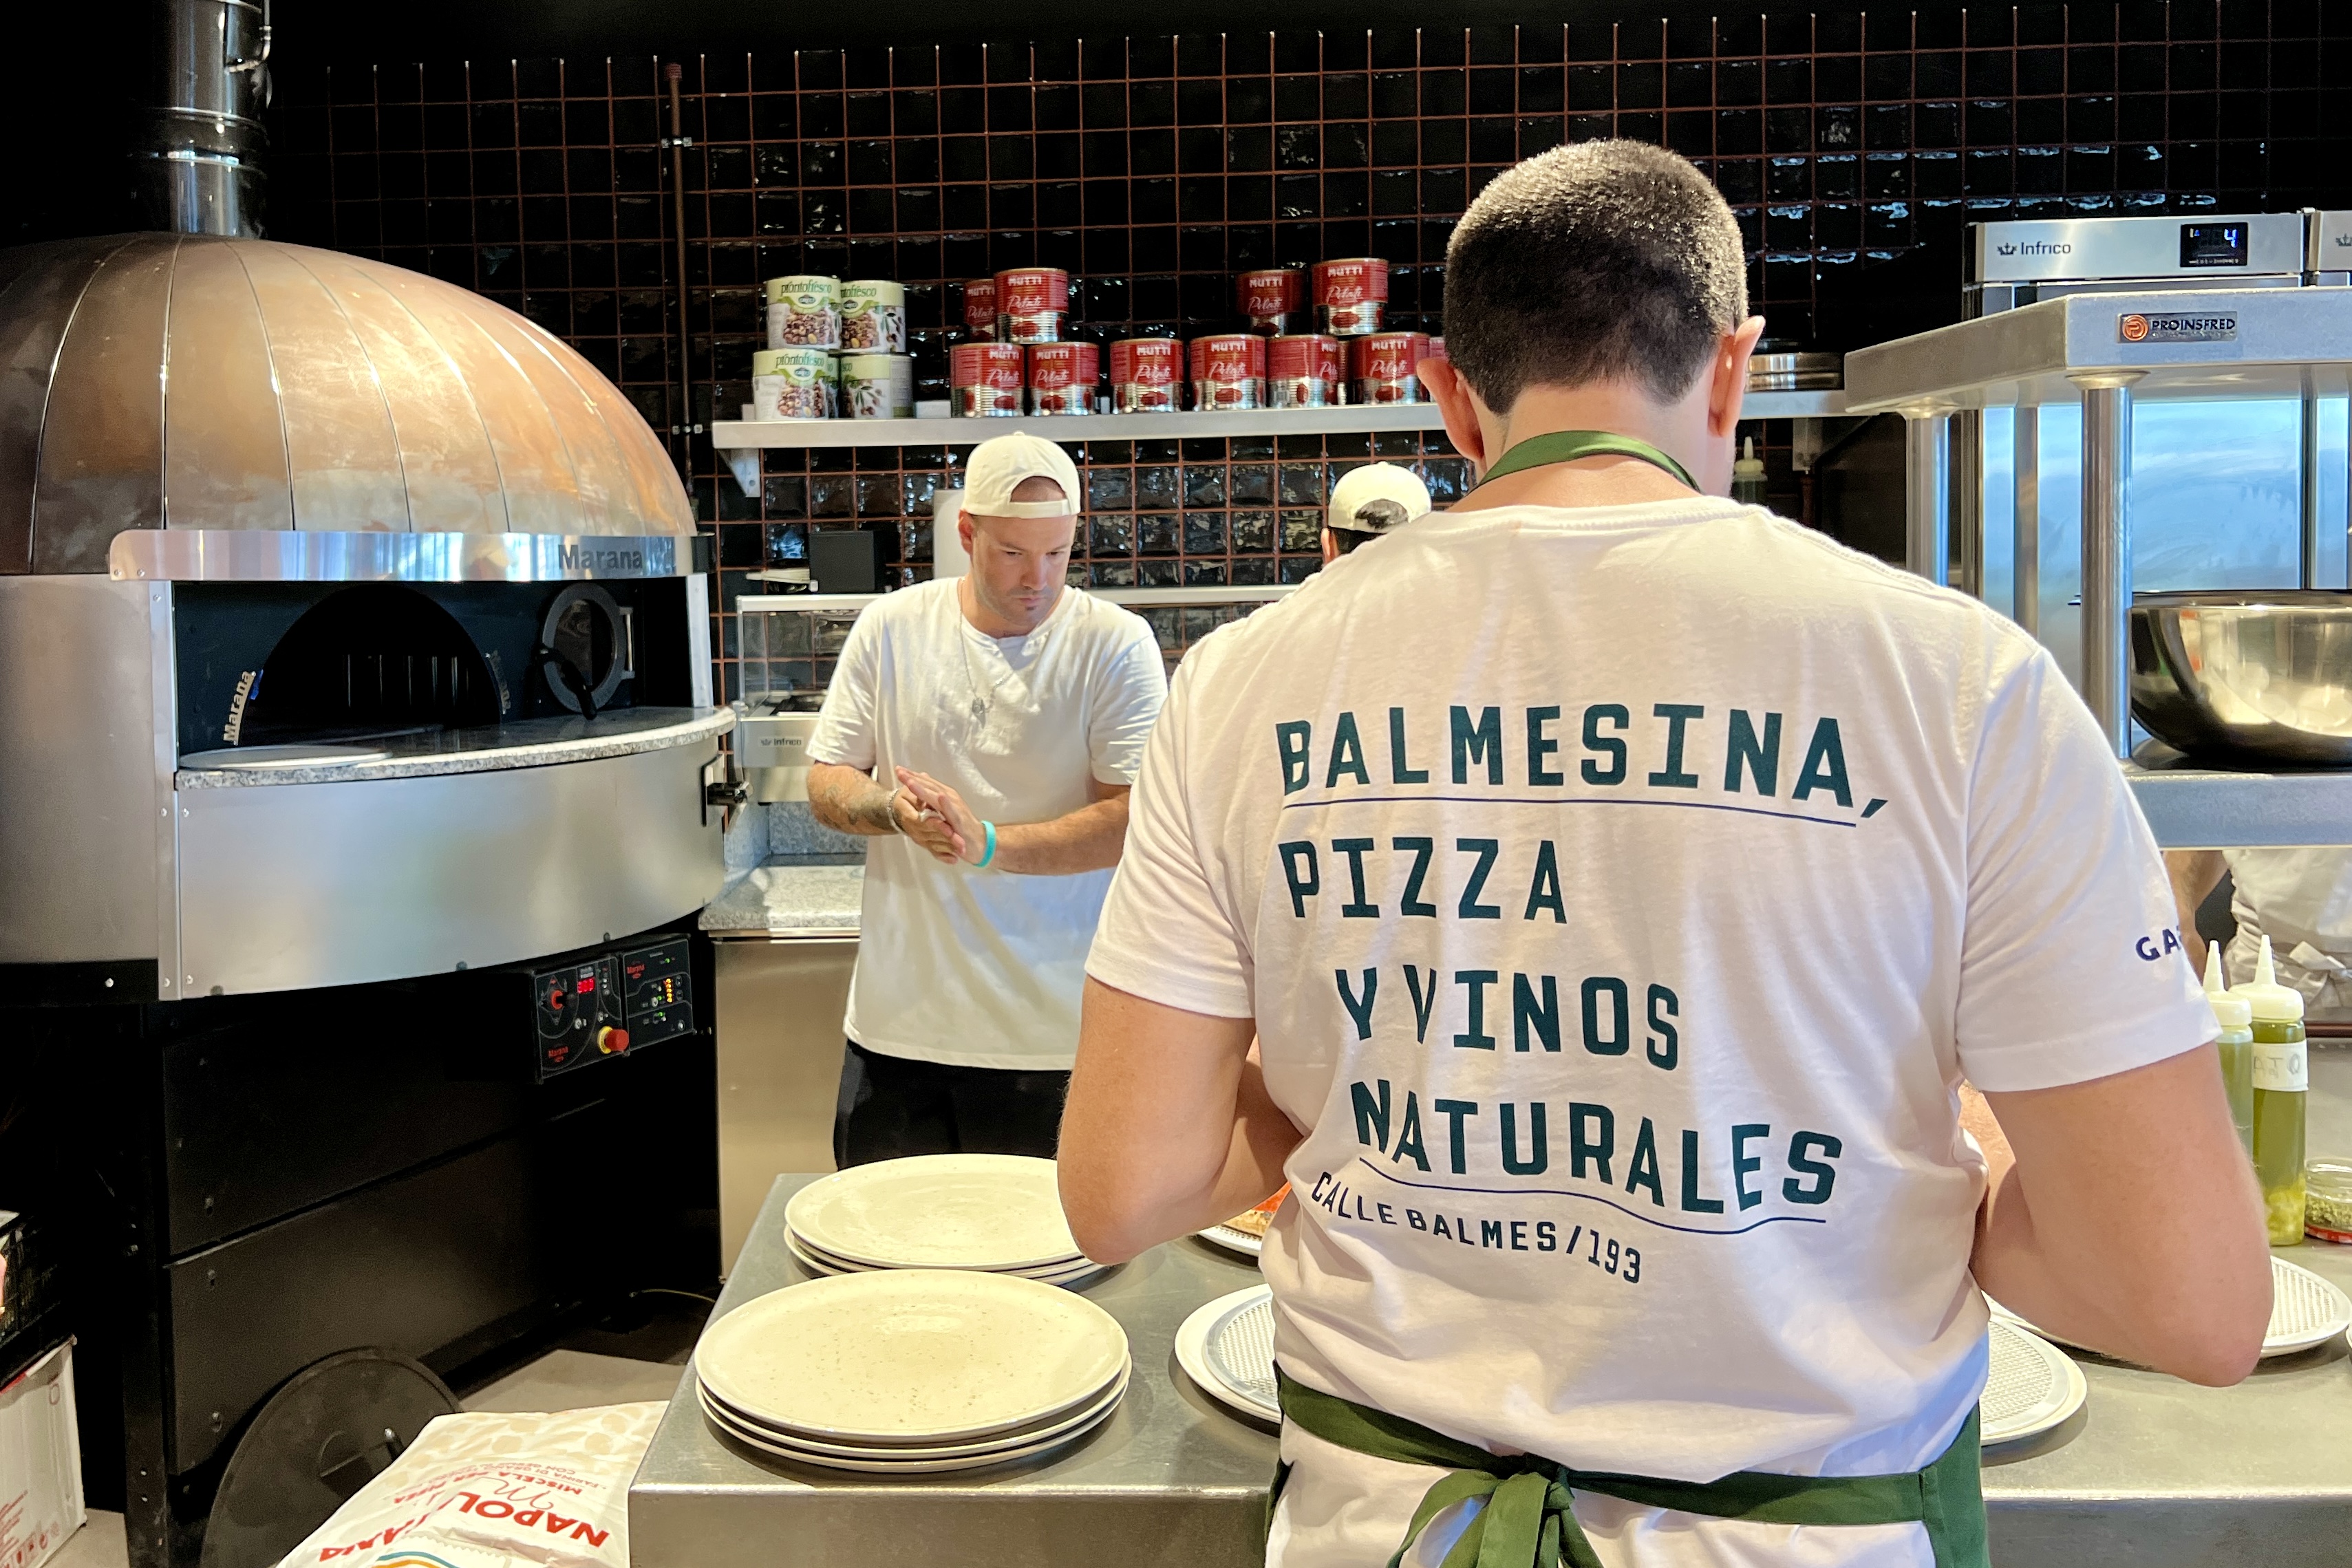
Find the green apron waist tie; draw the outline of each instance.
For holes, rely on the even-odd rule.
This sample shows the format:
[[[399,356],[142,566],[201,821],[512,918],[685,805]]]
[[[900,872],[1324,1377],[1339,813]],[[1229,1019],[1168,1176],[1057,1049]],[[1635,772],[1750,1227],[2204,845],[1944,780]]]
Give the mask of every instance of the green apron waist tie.
[[[1711,1517],[1792,1525],[1835,1526],[1922,1523],[1929,1535],[1937,1568],[1988,1568],[1986,1529],[1980,1490],[1979,1419],[1975,1410],[1943,1456],[1916,1472],[1873,1476],[1809,1477],[1744,1471],[1705,1483],[1578,1470],[1534,1455],[1497,1456],[1397,1416],[1307,1387],[1277,1372],[1284,1418],[1321,1440],[1371,1457],[1447,1470],[1425,1492],[1388,1568],[1398,1568],[1424,1527],[1443,1511],[1468,1498],[1487,1500],[1445,1558],[1443,1568],[1601,1568],[1570,1509],[1575,1491],[1591,1491],[1643,1506]],[[1273,1493],[1278,1498],[1289,1467],[1278,1470]]]
[[[1654,445],[1632,436],[1592,431],[1562,431],[1536,435],[1509,447],[1482,476],[1480,484],[1527,469],[1600,455],[1622,455],[1651,463],[1694,490],[1700,488],[1686,469],[1675,459]]]

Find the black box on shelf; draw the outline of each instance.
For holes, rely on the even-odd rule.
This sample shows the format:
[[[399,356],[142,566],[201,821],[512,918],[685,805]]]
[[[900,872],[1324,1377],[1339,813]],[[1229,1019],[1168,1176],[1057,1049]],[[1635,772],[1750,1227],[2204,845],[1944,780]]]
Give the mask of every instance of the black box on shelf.
[[[813,591],[824,593],[872,593],[882,590],[885,566],[885,540],[880,534],[864,529],[812,530],[807,544]]]

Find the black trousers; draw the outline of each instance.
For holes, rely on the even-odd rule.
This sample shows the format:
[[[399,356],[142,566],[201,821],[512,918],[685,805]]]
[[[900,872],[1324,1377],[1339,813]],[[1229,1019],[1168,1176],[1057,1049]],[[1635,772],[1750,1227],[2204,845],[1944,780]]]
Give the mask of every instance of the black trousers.
[[[996,1153],[1053,1158],[1070,1075],[1067,1071],[1001,1070],[943,1064],[875,1053],[849,1040],[839,1088],[833,1142],[836,1168],[910,1155],[950,1153]]]

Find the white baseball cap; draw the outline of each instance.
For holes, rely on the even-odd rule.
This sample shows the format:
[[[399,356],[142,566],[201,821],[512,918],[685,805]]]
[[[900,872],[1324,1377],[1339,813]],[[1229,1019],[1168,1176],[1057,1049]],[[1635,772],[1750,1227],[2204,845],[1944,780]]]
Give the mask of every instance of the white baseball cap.
[[[1432,497],[1423,481],[1410,470],[1395,465],[1383,463],[1354,467],[1344,474],[1329,494],[1326,523],[1334,529],[1376,534],[1388,532],[1432,510]]]
[[[967,461],[963,476],[963,510],[979,516],[1028,518],[1076,516],[1082,510],[1079,479],[1073,461],[1059,444],[1016,430],[978,444]],[[1019,485],[1031,478],[1045,478],[1058,485],[1062,498],[1046,501],[1017,501],[1013,498]]]

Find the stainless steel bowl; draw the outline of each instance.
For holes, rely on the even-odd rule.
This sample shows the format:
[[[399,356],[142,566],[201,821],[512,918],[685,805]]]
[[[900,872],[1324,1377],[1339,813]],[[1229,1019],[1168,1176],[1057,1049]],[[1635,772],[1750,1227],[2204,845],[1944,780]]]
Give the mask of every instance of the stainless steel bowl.
[[[2137,594],[2131,617],[2133,714],[2150,733],[2200,761],[2226,766],[2352,766],[2352,593],[2339,591],[2247,590]]]

